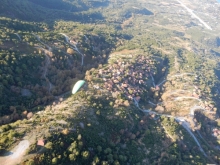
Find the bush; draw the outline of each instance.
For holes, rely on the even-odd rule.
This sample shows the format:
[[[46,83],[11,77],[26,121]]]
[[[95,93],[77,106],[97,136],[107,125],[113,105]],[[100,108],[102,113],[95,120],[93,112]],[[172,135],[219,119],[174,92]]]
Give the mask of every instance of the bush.
[[[88,159],[90,155],[89,151],[84,151],[80,154],[82,155],[83,159]]]
[[[48,142],[45,146],[45,148],[49,149],[53,149],[52,148],[53,143],[52,142]]]
[[[35,160],[31,159],[29,160],[24,164],[27,165],[35,165],[34,161]]]
[[[3,132],[9,131],[12,127],[11,126],[7,124],[8,125],[4,125],[0,128],[4,131]]]
[[[53,158],[52,160],[52,164],[57,164],[58,160],[57,158]]]

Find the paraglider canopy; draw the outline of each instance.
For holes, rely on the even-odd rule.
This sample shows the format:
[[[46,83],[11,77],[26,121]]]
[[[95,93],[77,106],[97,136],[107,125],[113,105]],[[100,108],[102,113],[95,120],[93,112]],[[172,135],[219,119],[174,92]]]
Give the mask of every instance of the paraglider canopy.
[[[72,90],[72,94],[74,94],[84,85],[85,81],[84,80],[80,80],[76,82]]]

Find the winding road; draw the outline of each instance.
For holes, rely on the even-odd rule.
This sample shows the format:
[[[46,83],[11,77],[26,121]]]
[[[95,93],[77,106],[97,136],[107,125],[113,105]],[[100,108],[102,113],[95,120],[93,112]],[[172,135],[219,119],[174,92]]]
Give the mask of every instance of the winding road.
[[[154,114],[160,116],[165,116],[170,118],[174,118],[179,124],[183,126],[183,127],[192,137],[196,143],[200,150],[203,154],[206,158],[207,156],[207,154],[205,153],[198,140],[193,133],[188,122],[182,117],[178,117],[170,115],[164,114],[160,114],[154,111],[149,110],[145,109],[141,109],[138,102],[134,97],[133,99],[134,103],[139,110],[145,113]],[[202,100],[194,97],[190,97],[185,96],[181,97],[177,97],[176,96],[175,101],[183,99],[194,99],[200,101],[198,102],[202,102]],[[194,111],[197,109],[205,109],[200,106],[195,106],[190,109],[190,113],[193,117],[194,115]],[[193,73],[183,73],[181,74],[175,75],[170,77],[170,78],[175,77],[186,75],[197,75]],[[152,75],[150,75],[153,82],[153,86],[155,87],[155,83],[154,79]],[[156,106],[158,105],[156,104],[155,104],[150,101],[148,103],[153,105]],[[163,80],[159,85],[160,85],[167,80]]]
[[[45,61],[46,60],[45,62],[44,71],[42,75],[42,76],[46,81],[48,84],[48,90],[50,94],[52,88],[52,84],[46,75],[47,75],[48,69],[49,66],[51,62],[50,63],[50,58],[47,54],[46,51],[52,52],[52,48],[48,45],[41,41],[39,36],[34,34],[33,32],[32,35],[34,35],[41,44],[45,45],[48,49],[49,50],[43,49],[45,48],[39,47],[39,48],[44,51],[45,59],[46,57]]]
[[[197,100],[201,103],[202,103],[204,102],[200,99],[195,97],[185,96],[178,96],[180,97],[176,97],[175,96],[174,101],[179,101],[183,99],[192,99]],[[194,105],[194,106],[190,108],[190,115],[193,116],[194,116],[195,109],[196,110],[200,110],[207,111],[204,107],[196,105]],[[185,75],[193,75],[197,76],[197,74],[191,73],[181,73],[183,74],[179,74],[171,76],[170,78],[173,77],[177,77]],[[174,93],[178,94],[178,92],[188,92],[185,90],[179,90],[181,89],[173,91],[170,93],[169,94],[169,95],[176,94]],[[165,102],[161,102],[156,104],[150,101],[148,101],[148,103],[154,106],[161,105]],[[158,86],[167,81],[168,80],[163,80],[162,82],[157,85]],[[153,76],[151,78],[153,79],[153,83],[154,81]]]
[[[194,97],[186,96],[180,96],[182,97],[177,97],[173,100],[177,101],[183,99],[194,99],[200,101],[198,102],[202,102],[202,100],[198,98]]]
[[[193,73],[180,73],[182,74],[177,74],[170,77],[171,78],[176,77],[180,77],[186,75],[192,75],[197,76],[197,74]]]
[[[198,106],[196,105],[190,108],[190,115],[193,116],[194,116],[194,114],[195,110],[199,110],[208,111],[206,109],[201,106]]]
[[[187,121],[182,117],[177,117],[170,115],[164,114],[160,114],[154,111],[141,109],[139,106],[139,104],[134,98],[133,100],[137,108],[143,112],[146,113],[154,114],[160,116],[165,116],[170,118],[174,118],[179,124],[183,126],[183,127],[193,138],[203,155],[207,157],[207,154],[205,153],[198,140],[193,133]],[[50,58],[46,53],[46,51],[52,52],[52,48],[46,44],[41,41],[39,36],[32,33],[32,35],[34,35],[40,43],[44,45],[48,50],[44,49],[45,48],[40,47],[41,50],[43,50],[46,58],[44,70],[43,75],[42,75],[46,81],[49,85],[48,91],[50,93],[52,86],[52,85],[47,77],[48,67],[50,64]],[[10,159],[19,158],[17,157],[23,155],[23,153],[29,146],[29,142],[27,141],[21,141],[16,150],[14,148],[13,152],[14,154],[7,156],[8,159],[6,160]],[[77,46],[71,43],[70,42],[69,37],[65,34],[63,33],[59,33],[64,36],[67,43],[76,51],[82,56],[82,60],[81,65],[83,66],[84,55],[78,50]],[[195,99],[201,102],[201,99],[193,98],[195,97],[176,97],[175,100],[188,99]],[[190,109],[190,114],[193,114],[194,116],[194,111],[197,109],[201,109],[201,107],[199,106],[195,106]],[[197,75],[193,73],[182,73],[184,74],[180,74],[172,76],[169,78],[182,76],[187,74],[188,75]],[[152,81],[154,87],[156,87],[154,77],[150,74]],[[162,82],[157,85],[158,86],[159,86],[168,80],[163,80]],[[158,105],[156,104],[155,104],[149,101],[149,103],[153,105]],[[17,34],[18,38],[20,38],[19,34],[18,36]],[[22,147],[23,145],[23,149]]]
[[[47,75],[49,64],[50,66],[50,60],[49,56],[45,53],[46,50],[43,48],[40,49],[44,51],[44,53],[46,59],[44,68],[44,72],[43,72],[42,76],[46,81],[47,82],[49,87],[48,88],[49,94],[51,92],[52,86],[51,82],[49,80],[46,75]]]
[[[21,42],[21,38],[19,34],[18,33],[14,33],[19,39]]]
[[[33,33],[31,34],[36,37],[36,38],[40,43],[46,47],[47,47],[48,51],[50,51],[51,53],[52,49],[49,45],[48,45],[41,41],[40,37],[37,35]]]
[[[168,80],[163,80],[163,81],[156,85],[157,86],[159,87],[161,85],[167,81]]]
[[[88,39],[86,35],[84,35],[84,36],[86,40],[87,43]]]
[[[185,129],[193,138],[200,150],[203,154],[203,155],[207,157],[207,154],[205,153],[198,140],[193,133],[190,128],[189,124],[182,118],[178,117],[174,117],[177,122],[185,128]]]
[[[155,86],[155,81],[152,75],[153,74],[150,74],[152,81],[154,88]]]
[[[173,118],[181,125],[183,126],[183,127],[193,138],[200,150],[203,154],[203,155],[207,157],[207,155],[202,148],[198,140],[195,136],[190,128],[189,124],[188,124],[183,117],[177,117],[170,115],[164,114],[160,114],[156,112],[149,110],[144,110],[139,107],[139,103],[134,99],[134,102],[137,108],[143,112],[145,113],[156,114],[154,115],[164,116],[168,117]]]
[[[83,66],[84,62],[84,55],[78,50],[77,46],[71,43],[70,44],[70,39],[69,38],[66,34],[62,33],[59,33],[64,36],[67,43],[76,51],[81,55],[81,60],[82,58],[81,62],[81,66]]]

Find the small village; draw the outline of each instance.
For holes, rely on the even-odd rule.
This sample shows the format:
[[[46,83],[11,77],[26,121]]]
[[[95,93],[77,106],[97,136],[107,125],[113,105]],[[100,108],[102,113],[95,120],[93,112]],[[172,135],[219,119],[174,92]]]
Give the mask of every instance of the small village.
[[[131,101],[133,101],[134,98],[138,103],[143,96],[144,96],[144,92],[146,92],[146,87],[153,87],[152,78],[150,78],[156,74],[156,70],[154,65],[155,61],[146,57],[143,55],[138,55],[136,60],[133,63],[129,60],[116,60],[113,64],[109,64],[108,66],[104,68],[100,68],[95,74],[94,76],[102,81],[103,81],[103,88],[111,93],[114,98],[116,98],[121,94]],[[156,88],[159,89],[159,87]],[[96,86],[98,85],[93,85]]]

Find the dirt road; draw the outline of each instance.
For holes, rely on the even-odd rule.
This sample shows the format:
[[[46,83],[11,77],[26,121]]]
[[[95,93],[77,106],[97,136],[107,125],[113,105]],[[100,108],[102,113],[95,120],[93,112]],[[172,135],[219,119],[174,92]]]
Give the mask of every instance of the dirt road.
[[[23,140],[15,147],[9,152],[7,152],[4,156],[0,156],[0,164],[3,165],[16,165],[20,163],[26,150],[28,149],[30,144],[28,140]]]

